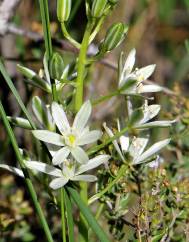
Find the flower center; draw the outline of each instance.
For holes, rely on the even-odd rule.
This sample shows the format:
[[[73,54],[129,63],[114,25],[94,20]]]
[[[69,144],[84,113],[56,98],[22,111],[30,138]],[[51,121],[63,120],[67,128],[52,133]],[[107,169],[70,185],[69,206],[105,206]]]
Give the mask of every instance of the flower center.
[[[66,136],[65,141],[68,146],[73,147],[75,146],[76,138],[76,136],[72,134],[70,134]]]

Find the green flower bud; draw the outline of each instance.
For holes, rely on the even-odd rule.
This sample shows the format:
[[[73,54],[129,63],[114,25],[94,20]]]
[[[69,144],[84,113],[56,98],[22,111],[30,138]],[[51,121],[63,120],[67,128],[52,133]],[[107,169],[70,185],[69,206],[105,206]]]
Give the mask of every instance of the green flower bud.
[[[94,0],[92,6],[92,8],[91,13],[92,17],[99,18],[102,16],[107,3],[107,0]]]
[[[123,41],[126,34],[128,30],[128,28],[125,24],[121,23],[115,23],[109,28],[107,32],[104,40],[100,47],[100,50],[106,52],[110,51],[115,48]]]
[[[57,17],[60,22],[62,22],[67,21],[70,15],[71,9],[71,0],[57,0]]]
[[[55,79],[60,80],[64,69],[64,63],[62,58],[60,54],[56,53],[53,53],[53,55],[50,61],[50,67],[49,65],[50,74],[51,78]]]

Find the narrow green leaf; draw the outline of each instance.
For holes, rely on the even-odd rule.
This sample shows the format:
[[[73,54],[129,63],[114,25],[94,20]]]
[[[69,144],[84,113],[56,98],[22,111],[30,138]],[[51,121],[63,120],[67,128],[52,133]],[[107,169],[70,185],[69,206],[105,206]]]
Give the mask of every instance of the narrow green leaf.
[[[67,189],[72,198],[79,208],[81,212],[87,221],[89,225],[99,239],[100,241],[105,242],[110,242],[110,241],[104,231],[97,222],[95,218],[92,214],[90,210],[85,204],[80,197],[77,191],[74,189],[70,187],[67,187]]]
[[[9,75],[6,70],[1,60],[0,61],[0,71],[4,78],[7,84],[15,97],[23,112],[27,118],[30,123],[30,124],[32,127],[32,129],[35,129],[36,127],[32,119],[23,102],[21,99],[21,98],[12,81],[9,76]]]
[[[74,236],[74,224],[72,212],[72,205],[68,195],[66,191],[65,192],[65,203],[67,218],[67,223],[69,238],[69,242],[73,242],[75,241]]]

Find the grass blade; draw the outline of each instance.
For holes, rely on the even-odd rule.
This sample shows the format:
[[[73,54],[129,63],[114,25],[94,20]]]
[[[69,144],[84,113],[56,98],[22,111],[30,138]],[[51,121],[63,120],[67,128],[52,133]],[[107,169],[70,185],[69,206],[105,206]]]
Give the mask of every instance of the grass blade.
[[[81,212],[87,221],[89,225],[101,242],[108,242],[110,241],[107,236],[104,232],[103,230],[97,222],[95,218],[92,214],[90,210],[85,204],[80,197],[77,191],[74,189],[70,187],[67,187],[67,189],[72,198],[79,208]]]

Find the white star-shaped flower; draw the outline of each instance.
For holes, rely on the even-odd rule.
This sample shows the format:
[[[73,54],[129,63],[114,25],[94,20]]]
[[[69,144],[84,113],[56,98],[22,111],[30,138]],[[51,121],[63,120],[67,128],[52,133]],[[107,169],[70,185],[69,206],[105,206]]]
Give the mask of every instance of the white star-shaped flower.
[[[91,114],[92,109],[90,101],[86,101],[82,106],[78,113],[76,115],[71,127],[69,123],[65,113],[62,106],[55,102],[53,102],[52,107],[52,115],[56,125],[60,132],[60,134],[46,130],[34,130],[33,132],[34,136],[40,140],[57,146],[63,147],[57,151],[53,156],[53,160],[52,161],[54,165],[58,165],[62,163],[66,160],[70,153],[75,158],[77,162],[81,163],[85,163],[88,161],[88,157],[85,151],[81,147],[81,146],[95,142],[101,137],[102,133],[101,131],[97,130],[90,131],[88,126],[86,126],[89,118]]]
[[[55,178],[49,184],[52,189],[57,189],[62,187],[67,184],[69,180],[74,181],[78,181],[93,182],[97,180],[97,177],[93,175],[82,175],[82,174],[99,166],[103,164],[105,165],[108,161],[110,157],[109,155],[100,155],[96,157],[91,159],[85,164],[79,164],[73,160],[66,160],[63,164],[59,165],[59,168],[37,161],[25,161],[25,164],[27,168],[50,175],[51,176]],[[0,168],[1,168],[5,169],[23,178],[25,177],[23,172],[20,169],[6,165],[2,164],[1,163]]]
[[[133,127],[137,129],[144,129],[156,127],[170,127],[174,122],[175,124],[176,120],[166,120],[154,121],[148,122],[152,119],[157,116],[160,111],[161,107],[161,106],[156,104],[150,105],[148,105],[148,101],[146,99],[145,102],[142,108],[143,117],[136,122]],[[128,100],[128,105],[130,110],[129,111],[129,115],[131,120],[132,118],[132,114],[135,115],[137,114],[133,112],[135,111],[133,110],[132,109],[132,105]]]
[[[124,64],[123,63],[123,54],[121,55],[119,63],[119,85],[118,83],[119,89],[120,89],[122,94],[131,94],[131,95],[135,94],[151,92],[157,92],[162,90],[161,86],[155,85],[143,85],[143,81],[147,80],[152,74],[154,72],[156,65],[149,65],[145,67],[139,69],[137,68],[133,70],[133,69],[135,62],[136,50],[132,49],[129,54]]]
[[[132,137],[134,138],[130,141],[129,137],[123,135],[119,138],[120,148],[117,141],[118,140],[114,140],[113,143],[113,145],[123,161],[125,161],[125,159],[124,154],[127,153],[132,157],[132,164],[136,165],[144,162],[148,159],[150,158],[157,153],[170,142],[170,139],[166,139],[161,141],[154,144],[149,148],[145,151],[144,151],[146,147],[149,140],[148,138]],[[112,131],[104,123],[104,127],[107,133],[110,137],[113,137],[114,135]]]

